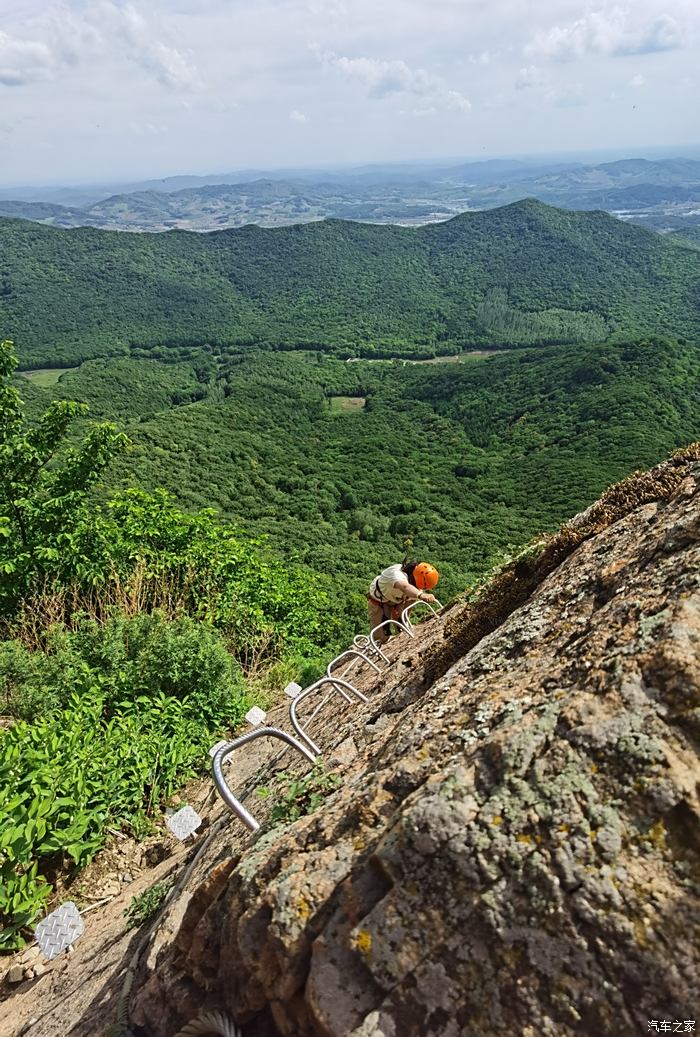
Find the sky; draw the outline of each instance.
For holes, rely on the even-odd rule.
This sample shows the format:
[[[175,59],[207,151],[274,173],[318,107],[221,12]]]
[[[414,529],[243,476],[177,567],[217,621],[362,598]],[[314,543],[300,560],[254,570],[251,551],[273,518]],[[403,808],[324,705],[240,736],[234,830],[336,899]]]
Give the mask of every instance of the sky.
[[[348,0],[67,0],[0,0],[0,184],[93,183],[188,173],[207,174],[241,169],[333,165],[455,156],[473,158],[601,150],[641,156],[652,148],[678,150],[700,144],[700,0],[637,0],[629,4],[565,0]]]

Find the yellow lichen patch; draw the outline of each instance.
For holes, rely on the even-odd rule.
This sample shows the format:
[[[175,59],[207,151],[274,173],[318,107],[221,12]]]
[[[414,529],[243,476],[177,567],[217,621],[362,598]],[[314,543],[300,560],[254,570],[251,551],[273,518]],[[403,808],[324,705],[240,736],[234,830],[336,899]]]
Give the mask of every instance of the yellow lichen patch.
[[[657,849],[663,850],[667,848],[666,829],[663,821],[660,820],[648,830],[644,837],[648,841]]]
[[[372,935],[367,931],[360,928],[353,938],[352,943],[354,948],[366,957],[370,955],[372,947]]]
[[[598,772],[598,766],[594,763],[592,763],[590,767],[590,771],[593,775],[594,774]]]
[[[569,830],[569,826],[565,824],[562,824],[558,826],[558,831],[562,832],[563,833],[568,834]]]
[[[648,943],[648,936],[646,927],[642,921],[638,919],[633,921],[633,929],[637,945],[643,948],[647,947]]]
[[[516,841],[523,844],[531,844],[533,840],[531,836],[523,833],[519,833],[521,834],[516,835]]]
[[[302,895],[300,895],[297,900],[296,905],[296,910],[297,916],[302,922],[306,922],[312,914],[311,907],[307,899]]]
[[[495,826],[500,826],[503,822],[503,817],[500,815],[496,815],[491,819],[491,823]]]

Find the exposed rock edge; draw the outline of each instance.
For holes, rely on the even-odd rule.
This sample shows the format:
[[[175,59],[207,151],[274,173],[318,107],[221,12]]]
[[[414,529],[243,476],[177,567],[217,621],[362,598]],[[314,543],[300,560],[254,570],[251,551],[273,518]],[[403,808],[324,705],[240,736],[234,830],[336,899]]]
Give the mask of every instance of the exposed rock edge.
[[[523,1034],[611,1034],[646,1032],[648,1019],[695,1019],[700,1003],[700,519],[700,448],[697,444],[654,469],[625,481],[498,579],[477,603],[459,606],[423,633],[364,706],[320,732],[329,757],[343,758],[344,785],[318,812],[291,825],[262,832],[247,849],[232,856],[223,852],[192,898],[177,935],[133,1000],[135,1019],[150,1035],[168,1037],[199,1008],[224,1008],[255,1032],[342,1037],[390,1037]]]

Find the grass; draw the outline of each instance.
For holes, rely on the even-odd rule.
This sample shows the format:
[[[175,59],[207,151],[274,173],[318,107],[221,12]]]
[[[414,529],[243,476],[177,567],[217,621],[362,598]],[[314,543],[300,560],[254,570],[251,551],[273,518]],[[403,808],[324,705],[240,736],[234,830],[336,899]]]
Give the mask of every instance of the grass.
[[[18,373],[40,387],[48,387],[57,384],[64,372],[77,370],[77,366],[70,368],[47,368],[28,371],[20,371]]]
[[[333,396],[329,398],[329,408],[331,414],[356,413],[360,411],[364,408],[366,401],[366,397]]]
[[[451,363],[456,363],[460,364],[474,361],[482,359],[486,357],[513,351],[507,347],[503,349],[493,349],[473,350],[458,354],[443,356],[438,356],[430,359],[420,360],[415,360],[408,358],[401,358],[404,364],[426,364],[431,365]]]

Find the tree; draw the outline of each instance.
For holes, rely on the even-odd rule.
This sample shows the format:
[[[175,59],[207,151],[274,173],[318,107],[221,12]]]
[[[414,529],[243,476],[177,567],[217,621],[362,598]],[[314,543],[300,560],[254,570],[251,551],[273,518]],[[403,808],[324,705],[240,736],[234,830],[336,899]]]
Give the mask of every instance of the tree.
[[[0,343],[0,617],[9,618],[29,590],[71,575],[85,577],[84,560],[75,550],[74,532],[89,509],[89,491],[110,460],[128,446],[128,438],[109,423],[98,424],[87,433],[77,447],[68,445],[67,436],[73,422],[88,410],[87,405],[64,401],[54,401],[35,424],[31,425],[25,418],[19,392],[9,382],[16,365],[13,343],[7,341]]]

